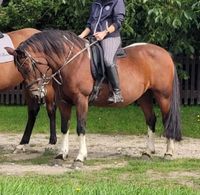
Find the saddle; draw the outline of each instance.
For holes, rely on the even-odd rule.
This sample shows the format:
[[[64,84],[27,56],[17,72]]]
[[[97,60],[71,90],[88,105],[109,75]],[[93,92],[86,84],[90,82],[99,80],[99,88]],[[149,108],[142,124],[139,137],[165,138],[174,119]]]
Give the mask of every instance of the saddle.
[[[90,102],[94,101],[97,98],[100,91],[101,85],[103,82],[107,82],[106,75],[106,69],[105,65],[104,60],[103,50],[98,41],[95,44],[90,47],[91,61],[91,69],[92,75],[95,81],[95,82],[92,93],[90,94],[89,101]],[[119,58],[126,57],[126,54],[123,48],[122,49],[121,46],[118,49],[116,56]],[[93,37],[89,37],[89,42],[90,44],[96,41],[97,40]]]
[[[6,50],[3,48],[8,47],[10,47],[14,49],[14,46],[11,39],[8,34],[4,34],[0,33],[0,63],[4,63],[8,62],[13,61],[14,57],[13,56],[8,54]]]

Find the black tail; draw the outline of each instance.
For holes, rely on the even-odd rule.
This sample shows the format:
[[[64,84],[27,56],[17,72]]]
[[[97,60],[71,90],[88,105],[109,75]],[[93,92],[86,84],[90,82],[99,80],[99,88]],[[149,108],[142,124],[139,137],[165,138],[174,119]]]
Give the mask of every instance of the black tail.
[[[174,140],[180,141],[182,138],[181,128],[180,121],[180,95],[179,82],[176,67],[175,69],[174,76],[172,97],[171,98],[171,103],[169,112],[167,118],[165,122],[165,133],[167,138],[176,139]]]

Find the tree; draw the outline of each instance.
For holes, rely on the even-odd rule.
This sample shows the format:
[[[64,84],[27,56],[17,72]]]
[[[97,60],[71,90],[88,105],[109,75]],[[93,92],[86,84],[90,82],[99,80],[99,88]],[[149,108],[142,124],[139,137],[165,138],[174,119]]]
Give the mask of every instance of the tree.
[[[200,38],[199,34],[200,26],[200,1],[196,0],[125,0],[126,6],[126,19],[123,26],[122,32],[124,44],[127,44],[137,42],[149,42],[157,44],[165,48],[174,54],[183,53],[189,54],[197,52],[200,50]],[[56,0],[58,1],[50,0],[10,0],[9,6],[4,7],[0,7],[0,29],[3,31],[9,31],[26,27],[34,27],[40,29],[52,28],[72,30],[78,34],[84,29],[88,16],[89,10],[92,0]]]
[[[200,1],[188,0],[127,0],[127,17],[123,31],[124,36],[127,37],[128,41],[134,42],[137,41],[142,41],[154,43],[160,45],[164,47],[175,54],[180,53],[193,53],[199,50],[200,48],[199,30],[200,26]]]

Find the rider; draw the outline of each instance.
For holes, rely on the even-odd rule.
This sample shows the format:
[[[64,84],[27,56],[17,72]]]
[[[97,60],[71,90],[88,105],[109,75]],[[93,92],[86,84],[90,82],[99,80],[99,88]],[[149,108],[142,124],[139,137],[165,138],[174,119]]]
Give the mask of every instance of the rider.
[[[90,34],[95,36],[97,40],[99,40],[104,52],[104,60],[106,67],[107,74],[108,78],[113,90],[113,95],[108,98],[108,101],[115,103],[119,102],[123,102],[123,99],[119,85],[119,78],[117,68],[115,63],[115,59],[116,53],[121,44],[120,30],[125,14],[125,9],[124,0],[94,0],[92,4],[90,15],[85,30],[78,36],[83,38]]]

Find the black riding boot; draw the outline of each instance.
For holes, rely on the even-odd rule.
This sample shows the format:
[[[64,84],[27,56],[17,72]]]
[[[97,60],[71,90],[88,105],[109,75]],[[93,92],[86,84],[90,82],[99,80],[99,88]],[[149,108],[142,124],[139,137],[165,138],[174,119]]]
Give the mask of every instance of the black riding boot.
[[[113,91],[113,95],[108,98],[108,101],[114,103],[123,102],[123,98],[121,94],[121,91],[119,87],[119,78],[116,66],[110,66],[112,67],[107,67],[107,73],[108,79],[112,87]]]

